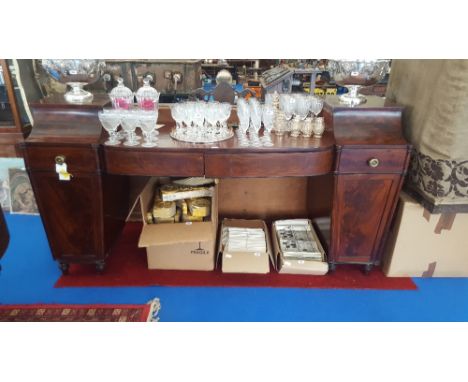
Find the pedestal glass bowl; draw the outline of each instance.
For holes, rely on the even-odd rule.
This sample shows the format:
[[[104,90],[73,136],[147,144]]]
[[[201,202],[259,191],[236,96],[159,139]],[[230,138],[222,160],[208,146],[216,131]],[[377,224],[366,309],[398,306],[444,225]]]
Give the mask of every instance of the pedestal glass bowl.
[[[348,93],[344,94],[340,96],[340,101],[351,106],[358,105],[366,102],[366,96],[359,94],[359,89],[364,86],[370,86],[382,80],[388,71],[390,63],[390,60],[382,59],[377,59],[375,60],[333,60],[329,61],[327,69],[337,84],[348,88]]]
[[[67,91],[64,95],[65,100],[70,103],[75,103],[79,104],[92,102],[93,98],[93,94],[83,89],[85,85],[94,83],[99,79],[105,63],[102,61],[94,59],[43,59],[41,62],[43,68],[52,78],[71,87],[71,90]]]

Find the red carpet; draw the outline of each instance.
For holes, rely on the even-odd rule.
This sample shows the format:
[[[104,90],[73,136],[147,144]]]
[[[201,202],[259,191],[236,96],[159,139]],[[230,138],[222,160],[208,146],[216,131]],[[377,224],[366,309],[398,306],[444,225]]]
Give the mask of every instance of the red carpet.
[[[0,305],[0,322],[145,322],[150,318],[151,308],[151,304],[141,305],[75,305],[35,304],[33,305]]]
[[[363,289],[398,290],[416,290],[417,287],[410,278],[388,278],[378,269],[373,270],[369,275],[364,275],[360,267],[346,266],[338,266],[336,272],[323,276],[291,275],[278,274],[274,271],[266,275],[242,274],[224,274],[219,270],[210,272],[192,271],[147,270],[146,250],[137,248],[138,237],[141,229],[141,223],[127,223],[123,233],[110,255],[104,274],[98,275],[92,266],[78,265],[71,266],[69,275],[60,277],[54,287],[114,287],[137,286],[204,286],[247,287],[273,287],[318,288]]]

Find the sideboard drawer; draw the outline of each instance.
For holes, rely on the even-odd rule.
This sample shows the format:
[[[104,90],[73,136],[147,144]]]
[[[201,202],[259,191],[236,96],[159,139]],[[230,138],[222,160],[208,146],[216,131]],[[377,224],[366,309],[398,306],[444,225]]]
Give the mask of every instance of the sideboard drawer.
[[[203,153],[189,153],[159,152],[151,150],[143,150],[112,148],[105,148],[105,155],[106,171],[113,174],[128,175],[157,176],[204,176],[204,158]]]
[[[338,173],[404,173],[408,150],[405,148],[374,149],[350,148],[344,148],[341,153],[337,169]]]
[[[31,145],[27,145],[25,149],[27,158],[27,165],[32,170],[39,170],[55,172],[56,161],[64,160],[70,173],[79,172],[97,172],[99,164],[98,155],[97,151],[90,146],[67,146]]]
[[[333,151],[325,151],[305,153],[267,153],[233,154],[205,154],[205,175],[208,177],[275,177],[298,176],[309,176],[325,174],[332,170],[333,160]]]

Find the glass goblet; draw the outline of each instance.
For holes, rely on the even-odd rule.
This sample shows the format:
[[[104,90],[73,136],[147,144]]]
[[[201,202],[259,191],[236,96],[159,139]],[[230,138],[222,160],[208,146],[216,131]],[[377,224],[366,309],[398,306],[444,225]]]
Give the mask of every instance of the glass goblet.
[[[311,103],[310,110],[314,115],[316,117],[319,115],[323,108],[323,100],[320,98],[315,96],[311,96]]]
[[[109,139],[103,144],[113,146],[121,143],[117,137],[117,129],[121,122],[121,116],[117,113],[112,113],[104,111],[98,111],[98,117],[103,127],[109,134]]]
[[[138,141],[136,140],[135,133],[136,128],[139,123],[138,117],[133,113],[125,113],[124,115],[123,113],[121,124],[123,129],[127,134],[127,139],[124,143],[125,146],[134,146],[138,145]]]
[[[153,131],[155,130],[158,116],[158,112],[157,110],[154,112],[142,113],[139,118],[140,123],[140,127],[144,135],[145,139],[144,143],[140,146],[145,147],[155,147],[157,144],[153,141],[152,136]]]

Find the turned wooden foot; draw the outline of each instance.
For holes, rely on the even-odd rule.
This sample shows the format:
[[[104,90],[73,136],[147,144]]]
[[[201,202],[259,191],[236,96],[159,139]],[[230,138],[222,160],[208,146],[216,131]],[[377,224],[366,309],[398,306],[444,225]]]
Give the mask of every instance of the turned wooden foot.
[[[67,263],[60,262],[59,265],[59,267],[63,275],[67,275],[69,272],[69,264]]]
[[[96,271],[100,274],[102,274],[104,272],[105,266],[105,261],[98,261],[97,263],[96,261],[95,268],[96,266]]]
[[[363,268],[363,271],[365,275],[368,275],[371,271],[373,267],[373,264],[365,264]]]

